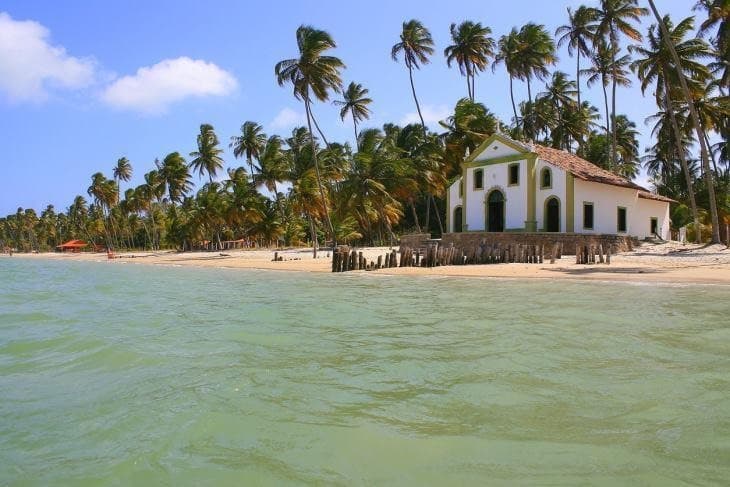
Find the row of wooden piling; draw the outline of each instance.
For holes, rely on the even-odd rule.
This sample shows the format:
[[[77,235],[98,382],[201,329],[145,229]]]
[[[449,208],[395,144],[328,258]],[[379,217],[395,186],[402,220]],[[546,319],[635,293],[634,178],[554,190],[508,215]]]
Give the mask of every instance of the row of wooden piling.
[[[347,246],[340,246],[333,252],[332,261],[332,272],[344,272],[356,270],[375,270],[383,268],[398,267],[398,257],[395,249],[389,252],[384,255],[378,256],[376,260],[369,260],[364,256],[362,251],[358,251]]]
[[[562,257],[562,244],[556,243],[551,246],[539,245],[511,244],[507,245],[497,244],[487,244],[483,242],[478,245],[465,249],[452,246],[446,247],[435,245],[429,245],[425,251],[422,266],[427,267],[433,267],[445,265],[465,265],[511,263],[540,264],[549,259],[551,263]]]
[[[591,245],[577,245],[575,254],[576,256],[576,264],[610,264],[611,258],[611,254],[614,253],[610,246],[606,248],[606,252],[604,252],[604,248],[602,244],[597,245],[599,246]]]
[[[466,249],[455,247],[452,243],[447,247],[436,244],[430,244],[423,248],[414,249],[409,247],[401,247],[398,253],[393,249],[384,255],[378,256],[376,260],[368,260],[361,251],[345,246],[340,246],[332,253],[332,272],[344,272],[356,270],[373,270],[397,267],[433,267],[449,265],[476,265],[510,263],[533,264],[542,264],[549,260],[550,264],[554,264],[556,259],[562,259],[563,243],[555,243],[551,245],[499,244],[488,244],[484,242]],[[576,245],[576,264],[609,264],[613,250],[609,245],[604,253],[604,245]]]

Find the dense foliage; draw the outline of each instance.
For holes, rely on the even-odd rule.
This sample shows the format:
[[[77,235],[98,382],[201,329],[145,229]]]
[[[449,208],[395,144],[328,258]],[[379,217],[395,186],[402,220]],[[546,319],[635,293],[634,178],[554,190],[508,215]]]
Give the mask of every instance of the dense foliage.
[[[247,120],[230,142],[235,157],[246,161],[242,166],[228,169],[225,178],[218,177],[225,165],[218,136],[211,124],[203,124],[188,158],[175,151],[156,161],[139,186],[122,189],[132,176],[132,163],[122,156],[113,168],[111,180],[99,171],[92,176],[87,196],[78,195],[62,213],[50,205],[40,212],[22,208],[0,220],[0,247],[27,251],[52,249],[65,240],[80,239],[109,248],[161,249],[221,248],[222,241],[243,239],[249,245],[268,246],[354,242],[372,244],[391,242],[398,233],[417,231],[443,232],[446,187],[459,175],[461,161],[488,136],[501,129],[516,139],[533,141],[575,153],[615,173],[634,179],[643,164],[657,192],[679,201],[671,210],[675,228],[693,222],[708,225],[713,221],[708,182],[715,191],[720,222],[730,222],[730,155],[728,151],[728,68],[730,64],[729,9],[727,0],[700,0],[694,8],[704,17],[695,36],[695,18],[663,19],[669,42],[657,24],[650,26],[644,36],[639,30],[639,19],[649,12],[632,0],[601,0],[599,7],[568,8],[568,22],[551,35],[541,24],[529,23],[494,40],[491,29],[471,20],[449,26],[452,43],[442,51],[449,66],[456,65],[467,83],[466,96],[455,103],[453,115],[442,121],[440,133],[428,131],[422,117],[413,74],[432,60],[434,44],[429,30],[416,19],[407,21],[390,55],[407,67],[411,92],[422,123],[403,126],[387,124],[380,128],[359,128],[370,116],[368,90],[358,83],[342,84],[343,62],[328,52],[337,45],[328,33],[305,25],[296,30],[297,56],[275,64],[276,80],[304,104],[308,124],[285,135],[267,135],[258,123]],[[630,86],[634,74],[642,91],[653,96],[658,112],[648,119],[655,143],[643,155],[639,153],[636,122],[617,112],[616,86]],[[476,97],[476,78],[489,67],[504,67],[509,78],[513,117],[509,124],[499,120]],[[351,117],[357,146],[326,140],[311,110],[313,103],[329,101],[336,94],[341,118]],[[575,79],[563,72],[550,70],[557,60],[556,47],[564,47],[576,60]],[[580,86],[601,83],[603,97],[600,109],[586,100]],[[711,147],[709,170],[705,169],[697,153],[698,132]],[[514,82],[526,82],[528,99],[516,103],[513,90]],[[690,101],[699,116],[700,130],[696,131],[689,113]],[[686,78],[689,98],[682,89],[676,58]],[[195,172],[206,183],[193,193]]]

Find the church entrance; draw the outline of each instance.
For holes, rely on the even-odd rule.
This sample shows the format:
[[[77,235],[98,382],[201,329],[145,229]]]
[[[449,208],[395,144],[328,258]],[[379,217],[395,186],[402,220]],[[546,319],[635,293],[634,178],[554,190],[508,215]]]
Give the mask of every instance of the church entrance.
[[[546,219],[545,228],[547,232],[560,232],[560,203],[558,199],[554,197],[552,197],[547,200],[545,207],[546,208],[545,217]]]
[[[503,232],[505,225],[505,201],[502,192],[498,190],[494,190],[487,196],[486,211],[487,220],[486,225],[487,232]]]

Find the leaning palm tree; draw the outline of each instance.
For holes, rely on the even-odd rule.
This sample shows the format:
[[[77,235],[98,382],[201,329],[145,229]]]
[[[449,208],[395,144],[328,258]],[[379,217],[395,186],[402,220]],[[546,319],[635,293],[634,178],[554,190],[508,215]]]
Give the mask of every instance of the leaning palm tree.
[[[704,176],[709,198],[712,229],[711,243],[720,243],[720,236],[719,223],[713,177],[709,161],[709,150],[707,146],[705,134],[700,123],[700,120],[695,107],[694,100],[690,91],[684,71],[681,68],[682,63],[675,48],[675,45],[667,28],[653,1],[649,0],[649,4],[658,24],[666,46],[675,65],[675,71],[677,75],[683,96],[689,108],[691,120],[697,135],[700,146],[700,151]]]
[[[344,63],[337,57],[325,55],[326,51],[337,46],[328,32],[303,25],[297,29],[296,34],[299,57],[281,61],[275,65],[275,73],[278,84],[282,86],[288,83],[292,84],[294,97],[304,102],[309,132],[312,135],[312,118],[311,105],[313,98],[323,102],[329,100],[329,91],[340,92],[342,83],[339,69],[344,68]],[[333,245],[336,245],[335,234],[327,206],[327,199],[321,178],[314,139],[310,134],[310,143],[322,208],[326,218]]]
[[[647,45],[628,46],[630,51],[641,56],[630,65],[641,82],[642,94],[649,87],[655,84],[654,88],[657,105],[663,108],[672,130],[670,139],[677,145],[676,150],[686,181],[691,208],[696,230],[695,234],[699,238],[699,219],[693,187],[693,178],[689,171],[685,147],[681,146],[685,139],[677,121],[677,100],[681,98],[678,88],[677,72],[671,55],[655,25],[649,28]],[[710,73],[703,60],[711,56],[709,48],[705,42],[698,38],[685,39],[694,30],[693,17],[688,17],[674,27],[669,18],[665,16],[664,20],[681,63],[681,70],[691,74],[691,86],[695,95],[703,91],[705,82],[710,78]]]
[[[557,46],[561,47],[566,43],[569,56],[576,54],[576,74],[577,102],[580,107],[581,103],[580,90],[580,82],[581,66],[580,68],[581,55],[589,57],[591,53],[590,43],[592,42],[595,34],[595,29],[596,11],[587,7],[582,5],[573,12],[570,7],[567,8],[569,23],[561,26],[556,29],[555,35],[560,36],[557,41]]]
[[[478,72],[484,71],[488,65],[490,59],[494,58],[494,52],[495,44],[494,39],[490,37],[491,29],[478,23],[470,21],[465,21],[458,25],[452,22],[450,29],[453,44],[448,46],[444,51],[448,66],[451,67],[452,62],[456,62],[462,75],[466,77],[468,96],[472,102],[475,97],[475,77]]]
[[[619,66],[616,61],[619,53],[619,35],[622,34],[634,41],[641,41],[642,37],[639,31],[633,26],[632,22],[639,23],[641,16],[648,15],[648,9],[637,6],[637,0],[601,0],[599,8],[593,10],[597,20],[596,31],[596,38],[603,44],[608,37],[608,43],[611,60],[612,101],[611,120],[611,126],[615,124],[616,110],[616,87],[619,82]],[[617,165],[617,137],[613,133],[611,144],[611,165]]]
[[[240,158],[245,156],[251,173],[254,174],[254,169],[253,158],[258,160],[263,146],[267,138],[262,126],[252,121],[246,121],[241,127],[240,135],[231,137],[229,147],[233,148],[233,153],[235,158]]]
[[[416,94],[413,78],[413,69],[420,69],[420,64],[427,64],[429,61],[428,57],[433,53],[433,41],[430,33],[426,27],[418,20],[412,19],[403,23],[399,42],[394,45],[391,50],[391,58],[396,61],[402,52],[406,67],[408,68],[410,82],[412,93],[421,122],[425,132],[425,123]]]
[[[373,100],[367,96],[370,91],[358,83],[351,82],[346,89],[342,92],[343,100],[334,100],[334,104],[341,107],[340,113],[340,117],[343,121],[348,114],[352,117],[354,128],[356,146],[358,143],[358,133],[357,126],[359,122],[370,118],[371,110],[367,107]]]
[[[219,170],[223,168],[224,162],[221,156],[223,150],[218,147],[219,142],[212,125],[203,123],[200,127],[200,132],[197,137],[197,142],[198,150],[190,153],[190,157],[194,158],[190,163],[190,167],[197,171],[201,177],[207,172],[210,182],[213,182],[213,178]]]

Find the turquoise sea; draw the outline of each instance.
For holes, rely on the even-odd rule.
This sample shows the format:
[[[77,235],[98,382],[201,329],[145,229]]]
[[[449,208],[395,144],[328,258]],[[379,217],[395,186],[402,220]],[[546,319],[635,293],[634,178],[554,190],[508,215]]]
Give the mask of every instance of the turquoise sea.
[[[727,485],[730,481],[730,287],[403,277],[356,273],[332,275],[25,259],[0,257],[0,485],[590,485]]]

